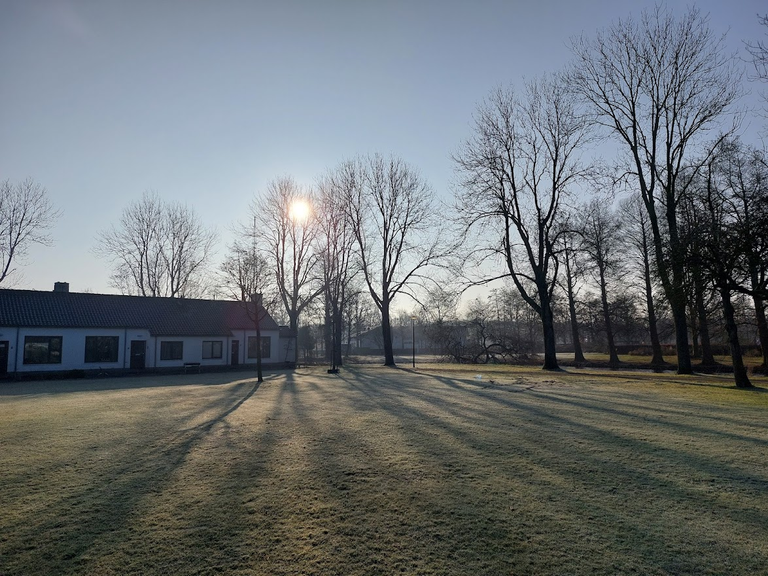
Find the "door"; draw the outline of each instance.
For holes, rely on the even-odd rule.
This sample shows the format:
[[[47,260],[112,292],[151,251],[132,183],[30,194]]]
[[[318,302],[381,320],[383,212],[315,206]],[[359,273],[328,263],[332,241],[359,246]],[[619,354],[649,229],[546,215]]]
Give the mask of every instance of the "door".
[[[0,377],[7,375],[8,360],[9,352],[9,341],[0,341]]]
[[[130,350],[130,369],[145,369],[146,341],[142,340],[132,340]]]
[[[239,364],[239,341],[234,339],[231,343],[231,365],[235,366]]]

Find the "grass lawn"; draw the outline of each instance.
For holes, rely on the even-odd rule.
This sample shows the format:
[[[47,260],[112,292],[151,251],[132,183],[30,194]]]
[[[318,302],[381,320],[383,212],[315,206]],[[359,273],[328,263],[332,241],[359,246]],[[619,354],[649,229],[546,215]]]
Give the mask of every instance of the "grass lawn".
[[[735,390],[729,376],[695,376],[574,369],[553,375],[534,368],[421,366],[417,372],[373,367],[346,368],[335,377],[318,368],[274,373],[260,387],[245,373],[0,384],[0,574],[262,574],[266,575],[447,574],[495,575],[548,574],[768,574],[768,378],[755,376],[756,391]]]

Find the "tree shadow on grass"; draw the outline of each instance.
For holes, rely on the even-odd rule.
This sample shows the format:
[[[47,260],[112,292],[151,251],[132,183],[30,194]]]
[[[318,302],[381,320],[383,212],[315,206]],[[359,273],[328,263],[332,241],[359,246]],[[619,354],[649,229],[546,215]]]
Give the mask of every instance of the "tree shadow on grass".
[[[77,465],[81,471],[74,476],[75,485],[59,485],[53,476],[49,483],[62,491],[47,498],[45,511],[27,507],[33,513],[3,517],[2,525],[5,536],[0,543],[0,554],[4,559],[4,574],[40,573],[47,574],[85,573],[94,571],[94,562],[100,562],[124,542],[137,538],[134,524],[141,516],[146,500],[164,491],[195,446],[254,395],[260,386],[254,381],[244,381],[227,388],[203,406],[183,414],[166,411],[167,425],[147,427],[145,422],[138,422],[128,437],[110,440],[94,439],[95,446],[81,446],[80,452],[62,456],[62,466]],[[5,478],[3,483],[17,490],[29,485],[31,480],[18,486],[13,485],[23,481],[23,472],[15,478]],[[93,449],[109,455],[109,459],[92,460]],[[32,490],[47,490],[37,478]],[[56,474],[55,466],[45,474]],[[200,416],[210,415],[200,423]]]
[[[490,445],[473,437],[466,419],[453,426],[438,422],[450,390],[517,414],[508,423],[508,431],[518,444],[508,452],[511,458],[540,473],[525,475],[514,469],[513,474],[535,484],[542,500],[558,502],[559,513],[572,519],[600,517],[596,530],[604,533],[617,556],[623,554],[655,569],[661,568],[681,573],[697,573],[712,568],[706,564],[713,559],[681,558],[670,551],[670,543],[695,554],[697,544],[690,544],[688,533],[696,533],[726,560],[732,552],[724,542],[713,541],[706,527],[728,523],[731,535],[765,533],[768,520],[763,501],[762,511],[754,506],[768,490],[768,480],[762,475],[749,474],[736,465],[676,446],[661,446],[623,426],[623,421],[635,421],[634,427],[664,428],[671,438],[694,437],[703,432],[735,442],[754,440],[760,447],[766,442],[695,425],[649,419],[648,414],[638,414],[611,408],[609,394],[603,403],[572,397],[573,391],[534,391],[514,395],[455,379],[429,376],[435,384],[407,388],[408,392],[418,396],[435,411],[430,418],[403,407],[381,392],[394,387],[382,374],[368,375],[359,371],[355,376],[355,385],[371,398],[378,396],[376,401],[385,410],[390,409],[404,417],[423,421],[423,428],[411,428],[413,434],[421,435],[416,444],[436,444],[436,437],[423,431],[438,428],[447,448],[461,447],[468,455],[485,449]],[[648,503],[658,504],[655,517],[645,509]],[[703,516],[699,524],[689,523],[687,518]],[[632,550],[622,548],[621,541],[632,543]],[[743,501],[732,501],[733,494],[742,494]],[[457,409],[445,418],[456,421]]]

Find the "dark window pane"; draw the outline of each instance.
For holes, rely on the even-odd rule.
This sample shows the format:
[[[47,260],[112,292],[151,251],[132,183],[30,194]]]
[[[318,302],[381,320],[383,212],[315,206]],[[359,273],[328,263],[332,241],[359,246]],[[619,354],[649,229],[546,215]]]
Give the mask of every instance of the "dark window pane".
[[[218,359],[222,358],[222,341],[202,341],[202,359]]]
[[[271,337],[267,336],[268,337],[261,337],[261,355],[262,359],[267,359],[271,357]],[[248,338],[248,358],[253,359],[257,358],[257,352],[258,338],[252,336]]]
[[[117,362],[119,350],[119,337],[115,336],[87,336],[85,342],[85,363],[95,363],[100,362],[104,363]]]
[[[161,344],[161,360],[181,360],[183,357],[183,342],[179,341],[163,341]]]
[[[25,336],[23,364],[44,364],[61,363],[62,340],[62,336]]]

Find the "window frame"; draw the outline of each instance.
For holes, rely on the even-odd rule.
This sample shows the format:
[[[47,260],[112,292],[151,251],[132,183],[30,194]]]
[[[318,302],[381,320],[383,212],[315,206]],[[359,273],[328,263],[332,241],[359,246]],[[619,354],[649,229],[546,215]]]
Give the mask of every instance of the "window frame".
[[[63,336],[59,335],[55,336],[39,335],[25,335],[22,362],[25,365],[37,365],[58,364],[62,364],[63,348]],[[46,359],[39,361],[30,358],[32,350],[27,347],[36,344],[46,344],[45,352]],[[58,349],[51,345],[58,340]],[[58,355],[58,359],[55,359],[55,355]]]
[[[184,344],[183,340],[164,340],[160,342],[160,361],[172,361],[183,360],[183,353]]]
[[[202,340],[202,353],[201,357],[205,360],[212,359],[223,359],[223,340]],[[206,345],[210,345],[210,351],[206,356]],[[218,345],[218,355],[215,354],[216,345]]]
[[[257,359],[255,352],[255,348],[252,347],[252,342],[259,338],[261,339],[260,341],[262,352],[261,359],[271,359],[271,336],[248,336],[247,347],[247,359]],[[251,354],[253,349],[253,355]]]
[[[94,336],[85,336],[84,363],[115,363],[119,361],[120,337],[111,335],[96,335]],[[96,356],[92,355],[89,360],[89,342],[93,343],[96,342],[95,346],[95,350],[91,349],[90,352],[97,352]],[[98,353],[107,351],[110,357],[98,356]],[[110,344],[106,345],[106,340],[110,340]]]

